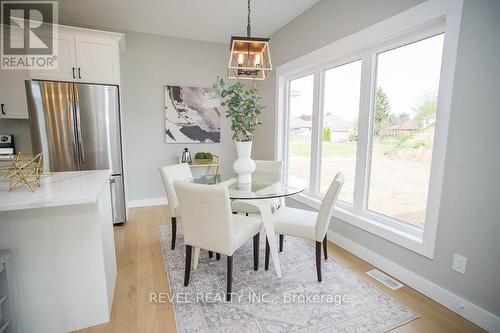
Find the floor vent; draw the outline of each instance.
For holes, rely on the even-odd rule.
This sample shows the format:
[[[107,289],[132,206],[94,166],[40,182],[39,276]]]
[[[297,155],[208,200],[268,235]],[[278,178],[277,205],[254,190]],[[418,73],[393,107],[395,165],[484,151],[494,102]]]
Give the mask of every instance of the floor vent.
[[[366,273],[389,288],[393,290],[396,290],[404,286],[403,285],[403,284],[391,277],[380,271],[376,269],[374,269],[369,271]]]

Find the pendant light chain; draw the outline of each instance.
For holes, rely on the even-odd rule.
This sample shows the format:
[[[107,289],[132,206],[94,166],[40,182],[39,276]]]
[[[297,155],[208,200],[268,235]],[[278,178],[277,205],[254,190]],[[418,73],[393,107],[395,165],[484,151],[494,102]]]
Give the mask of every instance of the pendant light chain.
[[[251,13],[250,0],[248,0],[248,8],[247,25],[247,37],[249,37],[251,36],[251,32],[250,17]]]

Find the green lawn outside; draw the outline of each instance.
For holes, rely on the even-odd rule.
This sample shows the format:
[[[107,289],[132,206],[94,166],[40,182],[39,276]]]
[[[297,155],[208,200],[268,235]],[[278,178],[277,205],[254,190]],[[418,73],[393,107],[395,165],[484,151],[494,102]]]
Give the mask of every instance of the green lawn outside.
[[[322,151],[323,156],[340,156],[345,157],[354,156],[356,152],[357,141],[351,141],[343,143],[335,142],[323,142],[323,146]],[[385,154],[392,150],[398,144],[398,140],[390,139],[380,139],[376,138],[374,144],[374,149],[378,152]],[[310,144],[302,142],[291,142],[290,150],[291,156],[310,156]]]

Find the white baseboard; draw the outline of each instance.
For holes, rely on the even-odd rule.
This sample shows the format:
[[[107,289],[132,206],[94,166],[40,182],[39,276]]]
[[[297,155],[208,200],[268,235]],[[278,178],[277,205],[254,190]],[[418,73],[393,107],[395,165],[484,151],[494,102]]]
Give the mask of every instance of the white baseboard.
[[[166,197],[160,197],[156,198],[152,198],[133,200],[129,200],[128,203],[128,207],[131,208],[144,207],[149,206],[166,205],[167,201]]]
[[[484,329],[490,332],[500,332],[500,317],[493,314],[439,286],[417,274],[401,266],[342,236],[329,230],[328,237],[334,243],[371,264],[409,286],[430,298],[454,312]]]

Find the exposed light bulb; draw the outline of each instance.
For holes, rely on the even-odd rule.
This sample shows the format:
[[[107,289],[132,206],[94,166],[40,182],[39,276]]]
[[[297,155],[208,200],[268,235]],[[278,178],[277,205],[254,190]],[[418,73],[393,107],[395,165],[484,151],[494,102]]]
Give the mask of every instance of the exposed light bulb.
[[[243,65],[244,61],[244,54],[240,53],[239,55],[238,53],[238,57],[237,59],[238,65]]]
[[[261,56],[260,54],[256,54],[254,58],[254,66],[256,67],[260,67],[261,63]]]

